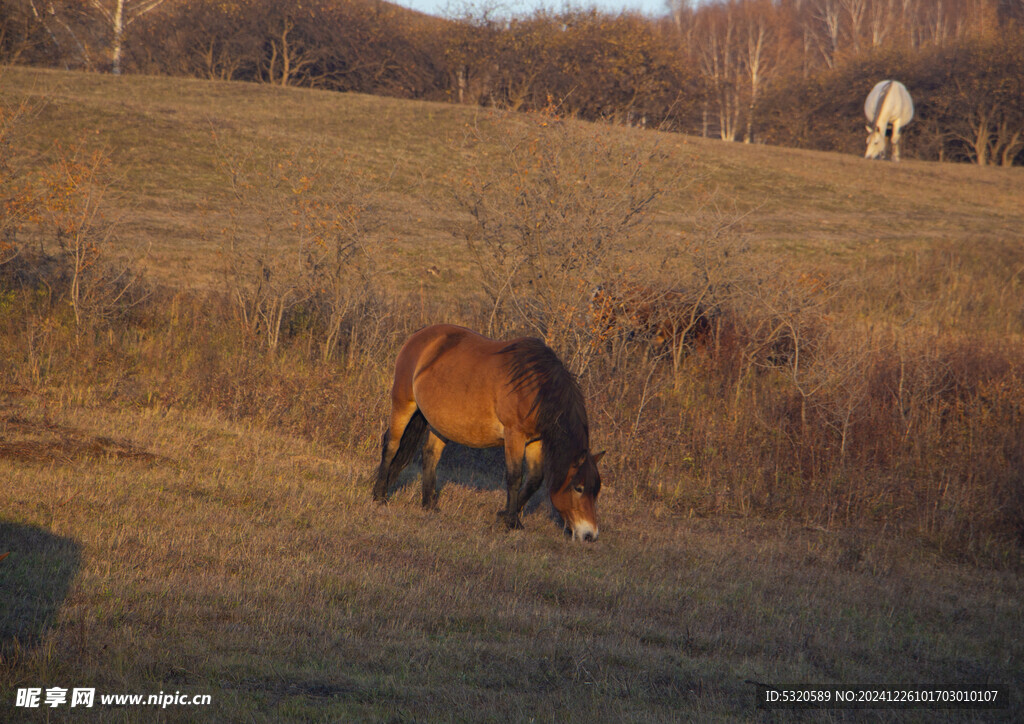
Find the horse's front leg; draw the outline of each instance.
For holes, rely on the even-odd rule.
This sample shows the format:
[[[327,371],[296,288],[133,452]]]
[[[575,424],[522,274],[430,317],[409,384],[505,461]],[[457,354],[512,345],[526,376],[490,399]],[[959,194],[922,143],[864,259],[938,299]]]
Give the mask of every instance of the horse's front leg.
[[[542,444],[538,439],[525,446],[525,481],[520,493],[517,505],[517,510],[521,511],[542,484],[544,472],[543,467],[543,453]]]
[[[509,529],[519,529],[523,528],[519,513],[522,506],[520,502],[520,491],[522,484],[523,461],[525,442],[519,435],[508,435],[505,440],[506,478],[506,504],[504,509],[498,512],[498,517],[503,520]]]
[[[895,162],[900,162],[900,123],[898,119],[892,122],[891,151],[891,160]]]

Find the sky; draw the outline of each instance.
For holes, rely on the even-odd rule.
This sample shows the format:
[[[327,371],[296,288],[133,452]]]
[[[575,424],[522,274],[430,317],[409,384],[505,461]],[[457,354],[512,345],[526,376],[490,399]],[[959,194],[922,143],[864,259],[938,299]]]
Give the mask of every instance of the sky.
[[[616,13],[624,10],[639,11],[651,16],[659,16],[666,13],[666,0],[469,0],[392,0],[396,4],[441,17],[465,15],[468,8],[473,16],[481,13],[473,8],[494,8],[498,15],[527,15],[541,7],[558,11],[567,7],[595,7],[602,11]]]

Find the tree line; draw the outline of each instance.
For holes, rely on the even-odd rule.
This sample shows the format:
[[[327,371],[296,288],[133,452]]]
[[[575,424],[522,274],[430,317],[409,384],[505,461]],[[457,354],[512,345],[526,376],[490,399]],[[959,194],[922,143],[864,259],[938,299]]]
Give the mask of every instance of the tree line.
[[[0,62],[246,81],[528,110],[553,108],[566,116],[653,127],[734,141],[765,142],[854,153],[863,144],[862,102],[875,81],[890,77],[902,80],[914,97],[919,115],[907,131],[909,157],[1008,165],[1024,163],[1024,0],[717,0],[694,7],[686,0],[669,0],[663,17],[589,10],[542,11],[510,18],[485,9],[453,20],[429,17],[380,0],[0,0]]]

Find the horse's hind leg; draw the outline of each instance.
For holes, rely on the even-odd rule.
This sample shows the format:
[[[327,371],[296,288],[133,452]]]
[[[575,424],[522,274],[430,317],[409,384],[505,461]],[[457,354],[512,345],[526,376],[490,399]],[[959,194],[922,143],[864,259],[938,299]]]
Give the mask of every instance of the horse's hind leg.
[[[893,122],[892,127],[892,134],[890,142],[890,155],[893,162],[900,162],[900,124],[898,120]]]
[[[413,403],[405,409],[393,407],[390,423],[382,438],[381,462],[377,472],[373,493],[374,500],[381,502],[386,501],[387,491],[411,460],[427,428],[426,420]]]
[[[445,442],[433,432],[428,430],[423,449],[422,464],[422,504],[424,508],[437,508],[439,495],[436,487],[436,470],[442,452],[445,446]]]

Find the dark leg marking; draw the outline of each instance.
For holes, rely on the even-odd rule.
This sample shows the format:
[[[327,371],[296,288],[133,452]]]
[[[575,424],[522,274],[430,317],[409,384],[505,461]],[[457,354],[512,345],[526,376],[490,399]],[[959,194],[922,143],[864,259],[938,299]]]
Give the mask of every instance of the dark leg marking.
[[[445,445],[444,441],[431,431],[428,431],[426,440],[423,449],[422,492],[422,504],[424,508],[437,508],[439,496],[436,486],[436,469]]]

